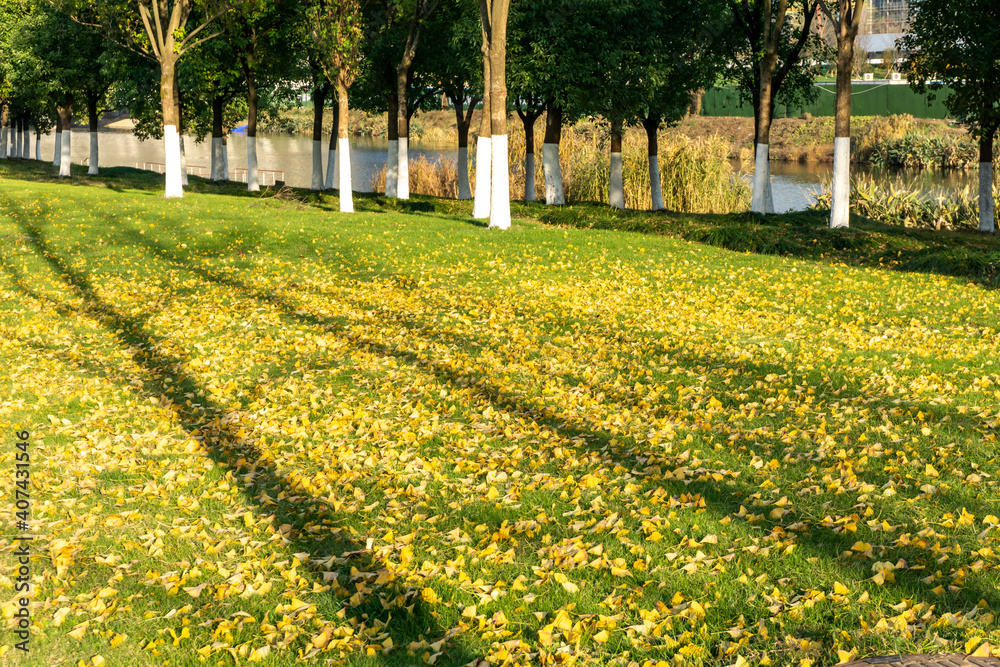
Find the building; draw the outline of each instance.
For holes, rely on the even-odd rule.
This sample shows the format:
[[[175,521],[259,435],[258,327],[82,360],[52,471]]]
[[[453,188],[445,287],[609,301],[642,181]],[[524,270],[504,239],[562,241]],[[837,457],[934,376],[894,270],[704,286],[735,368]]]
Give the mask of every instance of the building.
[[[883,64],[883,55],[888,51],[896,51],[896,41],[908,31],[909,25],[909,0],[872,0],[862,19],[862,23],[857,40],[858,47],[865,49],[869,57],[869,62],[873,64]]]
[[[867,10],[862,22],[861,33],[870,35],[887,34],[901,34],[907,32],[909,20],[909,0],[872,0],[871,4]]]

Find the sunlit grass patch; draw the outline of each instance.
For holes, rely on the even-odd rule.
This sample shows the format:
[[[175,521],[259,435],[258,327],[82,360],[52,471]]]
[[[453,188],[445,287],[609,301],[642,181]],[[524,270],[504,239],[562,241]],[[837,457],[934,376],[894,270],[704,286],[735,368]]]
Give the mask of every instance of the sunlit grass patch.
[[[974,651],[1000,640],[996,629],[999,503],[997,499],[998,294],[967,279],[865,268],[848,247],[838,261],[816,254],[757,255],[656,235],[518,222],[511,234],[489,232],[436,200],[430,213],[371,209],[349,217],[323,210],[252,206],[252,199],[195,192],[167,203],[139,188],[115,190],[0,180],[0,357],[8,372],[0,384],[0,427],[32,431],[36,591],[32,654],[19,655],[10,643],[0,660],[31,665],[102,658],[109,664],[451,664],[685,663],[832,664],[848,656],[918,651]],[[737,224],[828,244],[811,213],[761,223],[743,218],[605,217],[597,206],[581,208],[591,220],[672,226]],[[897,238],[874,225],[858,233],[861,246]],[[10,489],[0,504],[12,526]]]

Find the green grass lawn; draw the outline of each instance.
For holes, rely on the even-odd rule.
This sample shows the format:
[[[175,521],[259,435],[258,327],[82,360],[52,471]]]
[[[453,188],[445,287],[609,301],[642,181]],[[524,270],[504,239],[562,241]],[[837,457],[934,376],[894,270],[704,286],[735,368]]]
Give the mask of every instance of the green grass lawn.
[[[1000,330],[996,241],[976,234],[911,232],[859,220],[852,231],[829,233],[819,212],[773,217],[611,213],[604,207],[517,205],[511,231],[488,230],[468,216],[472,203],[417,198],[409,204],[358,195],[356,215],[337,214],[336,197],[297,192],[306,203],[253,197],[193,179],[184,200],[163,200],[158,179],[125,168],[66,184],[48,177],[52,166],[0,161],[0,421],[4,475],[0,564],[4,618],[14,627],[14,431],[31,432],[35,594],[30,654],[18,652],[11,628],[0,639],[0,665],[436,664],[635,665],[826,665],[869,654],[976,651],[1000,656],[1000,636],[998,451]]]

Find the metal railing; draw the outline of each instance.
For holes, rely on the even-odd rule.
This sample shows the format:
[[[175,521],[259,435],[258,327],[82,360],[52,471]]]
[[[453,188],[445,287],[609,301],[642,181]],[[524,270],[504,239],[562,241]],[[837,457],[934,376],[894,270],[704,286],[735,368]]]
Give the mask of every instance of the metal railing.
[[[265,186],[273,186],[279,183],[283,183],[285,179],[285,172],[280,170],[259,169],[258,174],[260,185]],[[150,171],[160,174],[165,174],[165,164],[150,162],[135,162],[135,168]],[[199,165],[187,165],[187,174],[207,178],[211,178],[211,168]],[[248,169],[239,168],[229,172],[229,180],[242,183],[248,183]]]
[[[272,170],[258,169],[259,184],[262,186],[273,186],[280,182],[285,182],[285,172],[278,170]],[[230,180],[243,183],[246,183],[248,179],[248,169],[237,169],[230,172]]]

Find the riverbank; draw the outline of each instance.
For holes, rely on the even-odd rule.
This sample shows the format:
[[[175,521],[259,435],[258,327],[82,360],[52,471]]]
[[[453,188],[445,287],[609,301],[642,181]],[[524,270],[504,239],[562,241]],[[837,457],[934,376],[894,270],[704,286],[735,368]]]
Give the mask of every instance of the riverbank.
[[[852,119],[855,142],[861,150],[859,161],[870,161],[872,151],[883,143],[900,140],[907,136],[944,141],[948,146],[965,141],[974,149],[964,128],[942,120],[913,119],[907,116],[886,117],[856,117]],[[824,117],[804,117],[800,118],[776,118],[771,126],[771,160],[804,163],[833,162],[834,118]],[[729,158],[752,162],[754,149],[754,124],[752,118],[689,116],[673,127],[662,129],[661,136],[665,139],[682,136],[693,140],[718,136],[729,145]],[[458,145],[454,111],[437,110],[415,114],[411,123],[411,138],[427,144]],[[313,109],[289,109],[276,120],[261,128],[268,131],[298,134],[312,134]],[[383,140],[388,135],[385,114],[369,114],[353,110],[350,121],[353,133]],[[567,127],[563,131],[588,136],[606,136],[606,128],[589,119]],[[510,120],[510,133],[523,136],[523,126],[516,116]],[[477,136],[479,111],[474,114],[470,140]],[[544,130],[544,116],[536,122],[535,130],[539,140]],[[332,117],[326,114],[324,134],[328,137],[332,127]],[[625,134],[646,136],[641,128],[629,128]]]
[[[511,199],[512,217],[526,224],[540,224],[559,228],[633,232],[647,235],[662,236],[745,253],[786,256],[835,266],[940,274],[1000,288],[1000,236],[984,234],[970,228],[938,229],[891,224],[852,213],[850,230],[831,231],[827,227],[830,212],[818,208],[763,217],[743,212],[723,213],[695,213],[618,210],[598,202],[578,202],[560,207]],[[249,193],[243,184],[233,182],[217,183],[192,175],[184,192],[198,196],[209,194],[225,195],[253,205],[301,211],[316,208],[329,213],[338,210],[338,198],[333,191],[316,192],[306,188],[265,189],[262,193]],[[472,201],[416,194],[409,200],[400,200],[377,193],[355,191],[355,206],[359,214],[413,214],[435,218],[448,217],[466,220],[471,213]],[[100,177],[87,176],[85,166],[73,165],[73,184],[123,191],[132,190],[161,195],[164,179],[158,174],[126,167],[102,168]],[[0,177],[40,183],[64,183],[49,164],[9,159],[0,163]]]

